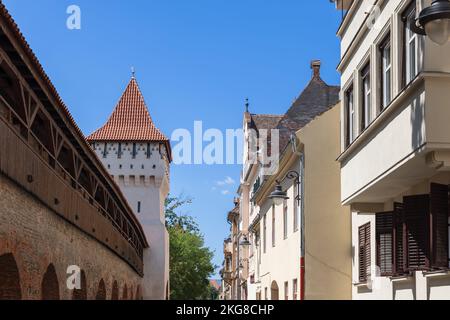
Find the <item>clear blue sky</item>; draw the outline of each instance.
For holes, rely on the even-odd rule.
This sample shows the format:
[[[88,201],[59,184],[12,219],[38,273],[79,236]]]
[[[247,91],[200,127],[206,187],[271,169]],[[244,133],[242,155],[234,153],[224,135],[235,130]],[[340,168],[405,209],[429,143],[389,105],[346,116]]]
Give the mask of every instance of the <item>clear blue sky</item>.
[[[311,59],[322,59],[322,74],[325,81],[331,84],[340,83],[336,69],[339,58],[339,43],[335,33],[340,22],[340,15],[328,0],[264,0],[169,0],[4,0],[5,3],[84,133],[88,134],[104,123],[130,78],[130,67],[135,66],[138,81],[146,99],[151,114],[158,127],[168,136],[177,128],[192,129],[194,121],[202,119],[204,128],[233,129],[241,128],[245,97],[250,97],[252,113],[283,114],[311,77],[309,65]],[[225,215],[233,206],[233,198],[238,186],[240,167],[236,165],[206,166],[172,166],[171,192],[176,195],[183,193],[194,198],[194,203],[183,210],[197,218],[209,247],[216,251],[215,264],[222,265],[222,244],[229,230]],[[73,3],[80,6],[82,14],[82,30],[69,31],[66,27],[66,8]],[[230,177],[236,182],[219,186],[217,181],[225,181],[226,177]]]

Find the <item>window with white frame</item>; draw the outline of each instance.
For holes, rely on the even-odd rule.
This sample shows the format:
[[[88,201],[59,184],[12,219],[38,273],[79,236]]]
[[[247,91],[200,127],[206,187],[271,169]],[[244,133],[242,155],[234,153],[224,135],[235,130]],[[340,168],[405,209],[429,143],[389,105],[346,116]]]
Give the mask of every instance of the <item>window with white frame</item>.
[[[370,66],[370,62],[361,70],[362,91],[361,120],[361,131],[367,128],[370,124],[372,119],[371,96],[371,85]]]
[[[346,118],[346,146],[349,146],[355,139],[355,126],[356,122],[355,119],[355,115],[354,96],[353,85],[349,87],[345,93],[345,100],[346,108],[345,106]]]
[[[403,46],[404,58],[404,86],[408,85],[417,75],[419,72],[419,36],[409,28],[409,21],[415,20],[416,16],[416,12],[415,1],[412,1],[410,6],[405,10],[402,17],[404,28],[404,42]]]
[[[380,64],[381,68],[381,106],[380,111],[387,107],[390,103],[392,98],[392,73],[391,50],[391,39],[389,34],[383,41],[380,46],[379,50],[381,58]]]

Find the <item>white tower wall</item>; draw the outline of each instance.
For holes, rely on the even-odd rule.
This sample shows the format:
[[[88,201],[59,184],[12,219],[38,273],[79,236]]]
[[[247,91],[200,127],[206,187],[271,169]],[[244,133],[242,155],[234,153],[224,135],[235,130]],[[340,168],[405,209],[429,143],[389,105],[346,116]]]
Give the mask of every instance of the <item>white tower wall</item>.
[[[144,271],[143,298],[149,300],[163,300],[168,296],[169,282],[169,236],[165,227],[164,204],[169,191],[169,163],[165,144],[153,142],[113,142],[109,143],[101,142],[96,142],[92,145],[96,153],[121,189],[142,226],[150,246],[149,249],[144,250]]]

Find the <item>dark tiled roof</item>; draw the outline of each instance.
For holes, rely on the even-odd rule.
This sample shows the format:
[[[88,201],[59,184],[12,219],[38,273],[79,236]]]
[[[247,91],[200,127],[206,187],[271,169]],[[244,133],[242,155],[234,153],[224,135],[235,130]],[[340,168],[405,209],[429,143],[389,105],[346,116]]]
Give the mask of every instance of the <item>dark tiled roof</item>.
[[[252,119],[251,125],[254,129],[259,130],[265,129],[268,130],[276,128],[281,120],[283,119],[283,115],[271,115],[255,114],[251,114],[251,121]]]
[[[284,150],[288,142],[291,135],[305,126],[313,120],[330,109],[339,102],[339,98],[340,86],[328,86],[320,77],[318,74],[313,76],[313,77],[307,86],[295,101],[276,127],[280,130],[280,151]]]

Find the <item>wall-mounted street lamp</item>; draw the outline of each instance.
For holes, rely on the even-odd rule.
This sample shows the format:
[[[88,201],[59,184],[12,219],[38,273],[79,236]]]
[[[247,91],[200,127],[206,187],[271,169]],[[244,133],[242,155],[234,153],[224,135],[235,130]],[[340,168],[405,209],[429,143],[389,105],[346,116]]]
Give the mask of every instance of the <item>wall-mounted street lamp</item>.
[[[411,30],[416,33],[429,36],[432,41],[440,45],[446,44],[450,39],[450,0],[433,0],[431,6],[425,8],[421,11],[417,20],[410,22]]]
[[[287,197],[287,192],[283,191],[281,184],[282,181],[277,181],[277,184],[274,191],[270,194],[269,199],[273,200],[276,206],[278,206],[282,205],[284,201],[289,199],[288,195]],[[285,179],[294,180],[294,182],[297,186],[297,193],[295,197],[299,204],[301,200],[300,191],[300,175],[298,172],[294,171],[290,171],[283,180],[284,181]]]
[[[304,301],[305,295],[305,252],[306,254],[305,245],[305,225],[304,208],[304,204],[302,201],[302,197],[304,194],[303,185],[300,181],[304,181],[304,156],[302,153],[300,156],[301,169],[301,173],[294,171],[290,171],[283,180],[284,181],[286,179],[293,180],[297,187],[295,198],[297,201],[297,205],[300,210],[300,299]],[[270,194],[269,198],[273,200],[276,205],[281,205],[285,200],[289,199],[286,192],[284,192],[281,185],[282,181],[278,181],[274,191]]]
[[[241,235],[242,234],[238,235],[238,245],[237,256],[237,260],[239,264],[238,267],[237,292],[237,300],[241,300],[241,287],[240,272],[244,270],[244,266],[240,257],[240,247],[247,248],[252,245],[251,244],[246,235],[242,235],[243,239],[242,240],[240,239]]]
[[[251,246],[251,242],[248,240],[247,236],[243,236],[243,240],[240,241],[240,245],[243,247],[247,247]]]

